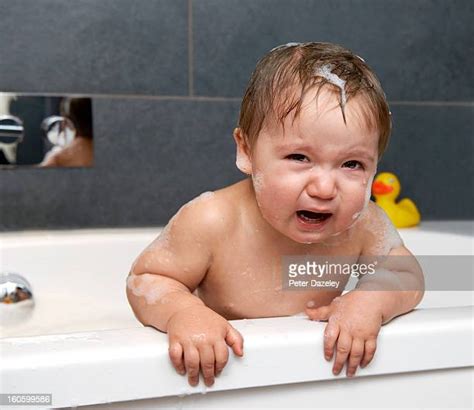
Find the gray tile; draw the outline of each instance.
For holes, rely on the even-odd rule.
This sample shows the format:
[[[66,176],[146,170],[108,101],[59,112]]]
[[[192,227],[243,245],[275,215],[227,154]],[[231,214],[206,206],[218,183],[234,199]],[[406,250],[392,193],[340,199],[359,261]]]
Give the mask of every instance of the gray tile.
[[[274,46],[288,42],[325,41],[344,45],[363,57],[376,72],[386,92],[388,99],[401,101],[412,100],[422,101],[433,100],[469,101],[473,99],[474,88],[470,85],[474,76],[473,63],[474,48],[473,39],[474,2],[467,0],[426,0],[422,1],[338,0],[195,0],[193,4],[193,17],[194,79],[196,95],[223,96],[242,96],[251,73],[257,61]]]
[[[78,0],[74,1],[52,0],[0,0],[2,15],[0,22],[0,91],[67,93],[159,94],[164,95],[186,95],[188,91],[187,0],[149,0],[145,2],[124,0]]]
[[[165,224],[182,204],[204,191],[217,189],[235,182],[243,177],[235,166],[235,150],[231,132],[237,120],[239,103],[231,101],[177,101],[146,99],[94,99],[95,155],[95,167],[90,169],[20,169],[0,172],[0,230],[88,227],[152,226]],[[424,219],[473,219],[473,191],[472,147],[473,107],[409,106],[391,106],[394,120],[394,129],[390,146],[379,167],[379,171],[390,171],[398,174],[402,184],[401,197],[410,197],[417,203]]]
[[[97,124],[97,131],[102,137],[96,148],[96,159],[104,169],[104,182],[115,189],[110,195],[114,202],[119,198],[122,212],[129,218],[138,218],[141,224],[150,224],[150,219],[157,218],[161,221],[167,220],[182,204],[203,191],[216,189],[239,179],[240,175],[235,166],[235,152],[232,131],[237,119],[238,104],[231,102],[161,101],[127,100],[99,100],[96,109],[101,122]],[[117,180],[121,181],[119,185],[114,183]]]
[[[378,167],[379,172],[386,171],[395,173],[401,181],[402,190],[399,199],[409,197],[415,201],[424,219],[474,219],[474,171],[471,160],[474,156],[472,131],[474,127],[474,106],[459,107],[427,106],[405,106],[391,106],[394,125],[392,136],[389,147]]]
[[[150,226],[165,224],[181,205],[203,191],[217,189],[235,182],[243,177],[236,168],[232,130],[237,120],[239,101],[223,101],[96,98],[94,102],[95,148],[95,166],[91,169],[20,169],[0,172],[0,230],[88,227]],[[438,0],[383,2],[375,0],[258,0],[193,0],[194,89],[197,95],[240,97],[257,60],[275,45],[292,41],[329,41],[345,45],[364,58],[376,71],[390,101],[460,101],[473,99],[472,29],[473,3],[466,0]],[[149,0],[145,2],[118,0],[79,0],[67,2],[59,0],[0,0],[2,14],[0,28],[0,91],[164,95],[186,95],[188,91],[187,0]],[[424,219],[473,219],[473,182],[472,155],[473,106],[392,105],[394,128],[391,144],[378,169],[396,172],[401,179],[402,195],[415,199]]]
[[[232,133],[238,114],[238,104],[233,102],[164,101],[149,99],[100,99],[93,99],[95,147],[95,167],[90,169],[19,169],[0,172],[0,230],[46,228],[151,226],[165,224],[180,206],[202,192],[217,189],[235,182],[244,177],[235,167],[235,151]]]

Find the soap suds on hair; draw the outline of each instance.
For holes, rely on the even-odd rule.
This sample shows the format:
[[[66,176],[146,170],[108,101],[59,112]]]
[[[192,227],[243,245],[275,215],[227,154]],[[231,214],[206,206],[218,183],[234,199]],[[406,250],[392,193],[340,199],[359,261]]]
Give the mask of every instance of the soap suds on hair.
[[[291,47],[300,45],[302,43],[296,42],[288,42],[288,43],[276,46],[269,51],[272,52],[279,49]]]
[[[315,76],[323,77],[329,82],[334,85],[340,88],[341,92],[340,91],[341,97],[341,106],[342,112],[344,119],[344,123],[346,120],[345,115],[345,111],[344,111],[347,100],[345,88],[346,81],[341,78],[336,74],[332,73],[333,65],[331,64],[326,64],[326,65],[319,67],[315,71]]]

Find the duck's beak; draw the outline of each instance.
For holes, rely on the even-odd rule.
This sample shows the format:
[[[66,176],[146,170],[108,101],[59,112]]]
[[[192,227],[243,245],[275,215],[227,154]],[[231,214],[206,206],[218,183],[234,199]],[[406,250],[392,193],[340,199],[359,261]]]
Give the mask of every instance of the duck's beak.
[[[373,194],[378,195],[383,195],[389,193],[393,191],[393,187],[384,183],[380,181],[375,181],[372,185],[372,190]]]

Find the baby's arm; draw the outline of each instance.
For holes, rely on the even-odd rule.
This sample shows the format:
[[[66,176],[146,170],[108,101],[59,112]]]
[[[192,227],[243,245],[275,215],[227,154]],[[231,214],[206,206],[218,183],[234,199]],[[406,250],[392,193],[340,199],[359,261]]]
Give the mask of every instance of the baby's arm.
[[[224,318],[205,306],[201,299],[192,294],[204,277],[211,264],[215,240],[219,237],[222,220],[222,211],[217,209],[211,198],[192,201],[180,209],[161,234],[136,260],[127,279],[127,296],[137,318],[145,325],[152,326],[169,334],[169,356],[177,371],[181,374],[187,373],[190,385],[197,385],[199,378],[199,369],[201,365],[206,384],[211,385],[228,360],[228,344],[238,356],[243,354],[243,338]]]
[[[389,252],[388,256],[383,262],[379,263],[373,275],[365,275],[359,279],[356,289],[359,291],[371,291],[382,297],[384,302],[382,305],[382,323],[385,324],[395,317],[410,311],[418,305],[422,299],[424,294],[424,278],[422,270],[414,255],[403,245],[392,248]]]
[[[359,279],[356,290],[374,292],[382,297],[384,302],[382,315],[383,325],[395,317],[412,310],[421,300],[424,294],[424,278],[422,270],[414,255],[405,247],[399,233],[383,210],[375,204],[371,203],[370,211],[364,243],[359,262],[373,262],[375,256],[377,263],[375,273],[363,275]]]
[[[422,271],[416,259],[404,246],[398,233],[384,212],[376,205],[371,202],[366,216],[366,230],[362,237],[363,247],[359,263],[368,263],[376,258],[378,264],[374,274],[366,274],[359,279],[356,289],[334,299],[330,305],[312,309],[307,307],[306,312],[312,320],[328,320],[324,335],[324,352],[327,360],[331,360],[335,349],[336,355],[333,368],[334,374],[339,374],[347,360],[347,376],[353,376],[358,366],[365,367],[375,355],[377,337],[381,326],[397,316],[412,310],[422,299],[424,292],[424,280]]]

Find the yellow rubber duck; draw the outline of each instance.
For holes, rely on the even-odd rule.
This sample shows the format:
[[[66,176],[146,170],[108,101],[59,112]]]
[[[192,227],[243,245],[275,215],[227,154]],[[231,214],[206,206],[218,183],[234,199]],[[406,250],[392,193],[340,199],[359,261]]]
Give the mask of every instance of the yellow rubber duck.
[[[397,203],[395,201],[399,195],[401,187],[398,178],[392,173],[384,172],[377,175],[372,185],[372,193],[375,198],[376,202],[388,215],[395,227],[400,228],[415,226],[419,224],[421,218],[420,213],[413,201],[407,198],[403,199]]]

